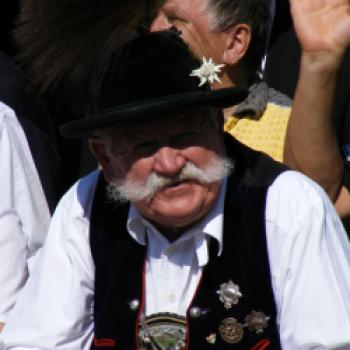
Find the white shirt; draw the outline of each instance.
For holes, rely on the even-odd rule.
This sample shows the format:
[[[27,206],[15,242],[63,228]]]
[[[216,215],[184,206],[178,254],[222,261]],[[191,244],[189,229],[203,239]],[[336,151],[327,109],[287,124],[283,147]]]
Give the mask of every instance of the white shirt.
[[[280,175],[268,190],[266,210],[266,230],[273,289],[276,301],[279,330],[283,349],[291,350],[322,349],[350,349],[350,245],[338,216],[324,191],[305,176],[293,171],[287,171]],[[48,237],[38,263],[11,315],[8,324],[0,337],[3,343],[2,349],[26,349],[89,350],[93,335],[93,303],[94,269],[89,242],[89,215],[98,173],[95,172],[78,182],[62,199],[53,218]],[[161,273],[162,255],[172,254],[170,247],[157,237],[155,242],[149,234],[148,251],[148,275],[146,279],[146,295],[150,287],[161,298],[159,302],[147,297],[147,313],[176,309],[183,314],[183,305],[188,306],[187,291],[198,277],[197,268],[192,268],[191,261],[201,269],[201,264],[206,262],[206,238],[198,239],[188,232],[188,237],[180,245],[189,245],[189,258],[173,257],[177,264],[186,266],[179,283],[180,287],[174,291],[174,286],[163,284],[165,276]],[[213,224],[212,234],[222,243],[222,199],[218,199],[218,206],[203,227]],[[130,211],[129,224],[130,234],[138,241],[142,236],[132,223],[133,215]],[[158,274],[160,290],[152,283],[152,273]],[[171,274],[176,273],[178,267],[166,262]],[[175,300],[169,298],[173,293]]]
[[[226,181],[221,189],[220,194],[215,204],[204,220],[199,223],[186,232],[178,239],[174,242],[170,242],[152,225],[146,220],[140,216],[135,208],[131,206],[128,219],[127,229],[131,236],[140,244],[145,245],[147,239],[148,243],[147,247],[146,282],[146,291],[145,314],[149,315],[163,311],[170,312],[185,316],[189,305],[192,300],[201,276],[202,269],[207,264],[209,259],[208,248],[208,240],[215,239],[219,242],[219,255],[222,250],[223,218],[223,211]],[[159,288],[160,285],[167,288]]]
[[[27,279],[29,266],[44,240],[50,221],[50,213],[37,171],[32,157],[26,137],[14,111],[4,103],[0,102],[0,322],[6,322],[7,315],[16,302],[19,292]]]

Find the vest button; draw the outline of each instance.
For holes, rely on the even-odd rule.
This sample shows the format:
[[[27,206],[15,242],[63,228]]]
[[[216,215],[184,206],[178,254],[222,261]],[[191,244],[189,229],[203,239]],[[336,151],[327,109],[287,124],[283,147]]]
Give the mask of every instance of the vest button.
[[[135,299],[131,301],[130,301],[129,305],[131,310],[136,311],[139,307],[140,303],[139,300]]]
[[[198,318],[200,317],[202,312],[200,308],[198,307],[192,307],[189,311],[190,316],[193,318]]]

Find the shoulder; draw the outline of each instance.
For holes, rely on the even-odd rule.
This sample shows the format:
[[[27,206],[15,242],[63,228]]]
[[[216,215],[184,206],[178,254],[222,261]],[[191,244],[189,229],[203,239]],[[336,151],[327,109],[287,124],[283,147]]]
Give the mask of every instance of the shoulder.
[[[20,127],[16,114],[12,108],[0,100],[0,129],[2,133],[4,131],[2,130],[11,129],[15,129],[19,127]]]
[[[286,197],[286,199],[293,199],[299,202],[308,199],[307,203],[311,205],[318,205],[322,202],[330,202],[324,190],[315,182],[305,175],[297,171],[291,170],[287,170],[279,175],[271,185],[269,191],[269,196],[276,196],[280,198]]]
[[[295,171],[290,170],[282,173],[277,177],[268,189],[266,207],[266,221],[280,228],[286,232],[296,231],[301,228],[306,224],[320,227],[325,220],[337,229],[343,230],[342,226],[334,207],[324,190],[317,184],[305,175]]]
[[[285,134],[285,129],[289,120],[292,108],[292,100],[286,95],[281,92],[276,90],[272,88],[269,88],[268,97],[268,101],[266,105],[266,109],[261,116],[261,120],[268,124],[270,126],[271,130],[275,130],[274,133],[280,133]],[[279,130],[280,127],[283,130]]]
[[[90,216],[91,207],[97,182],[100,172],[96,171],[91,173],[79,180],[63,195],[56,208],[51,221],[45,245],[49,249],[60,246],[66,251],[76,251],[77,247],[80,251],[84,250],[88,257],[89,246]]]
[[[89,218],[93,199],[98,179],[100,175],[100,171],[97,170],[78,180],[63,196],[58,204],[54,214],[56,216],[58,211],[61,215],[65,215],[72,218]]]
[[[32,176],[33,172],[31,160],[31,155],[26,137],[22,128],[13,109],[4,103],[0,101],[0,154],[1,174],[20,181],[21,177],[28,178],[27,170]]]
[[[295,171],[286,171],[278,176],[268,190],[265,215],[266,221],[266,235],[272,276],[276,283],[275,290],[283,294],[279,282],[283,285],[283,281],[292,269],[299,272],[303,269],[302,265],[313,263],[316,274],[321,269],[331,265],[340,259],[343,265],[348,269],[350,260],[350,247],[348,237],[331,201],[320,186],[302,174]]]
[[[24,148],[28,148],[28,144],[26,136],[17,116],[16,112],[7,104],[0,100],[0,133],[1,137],[0,140],[2,144],[6,143],[11,145],[11,150],[14,151]],[[1,150],[4,151],[4,149]]]
[[[292,101],[292,99],[285,94],[271,87],[269,87],[268,92],[268,103],[271,104],[289,109],[291,109]]]

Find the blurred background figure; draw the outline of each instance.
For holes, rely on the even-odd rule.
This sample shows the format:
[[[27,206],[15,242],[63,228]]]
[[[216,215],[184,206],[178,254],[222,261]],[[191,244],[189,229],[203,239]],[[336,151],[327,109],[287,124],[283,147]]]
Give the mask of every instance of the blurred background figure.
[[[0,52],[0,193],[1,197],[0,204],[0,331],[6,321],[7,313],[13,308],[18,296],[30,273],[30,267],[45,239],[51,215],[58,199],[59,165],[59,158],[56,147],[56,141],[52,124],[44,107],[36,94],[28,89],[27,81],[22,73],[6,55]]]
[[[19,0],[5,0],[1,2],[0,21],[0,192],[1,196],[0,205],[0,331],[6,322],[8,314],[15,304],[19,294],[27,279],[32,265],[45,239],[51,215],[57,203],[60,177],[59,172],[59,158],[57,150],[57,140],[52,122],[43,104],[35,92],[29,88],[29,84],[25,76],[13,61],[18,52],[13,35],[13,29],[19,13],[20,5]]]
[[[220,77],[221,83],[216,82],[212,84],[214,89],[218,88],[236,86],[244,86],[249,88],[249,95],[247,99],[237,106],[232,106],[224,110],[226,123],[225,130],[241,142],[256,150],[262,151],[278,161],[283,162],[283,153],[285,133],[291,109],[291,100],[286,96],[270,88],[261,78],[261,72],[262,62],[265,57],[268,38],[270,33],[274,4],[271,0],[246,0],[232,1],[210,0],[205,1],[197,0],[166,0],[157,15],[151,26],[151,31],[156,31],[173,28],[179,31],[181,36],[199,59],[203,57],[212,58],[215,63],[224,65]]]
[[[328,118],[324,119],[317,116],[313,118],[313,114],[304,117],[299,114],[300,119],[294,117],[296,127],[289,128],[290,141],[295,149],[292,156],[285,159],[288,165],[306,174],[315,179],[325,188],[331,188],[328,192],[335,203],[338,212],[342,217],[348,232],[350,232],[350,197],[349,193],[350,187],[350,86],[348,78],[350,74],[350,50],[346,49],[345,53],[340,66],[336,71],[337,81],[334,92],[334,103]],[[276,13],[266,65],[265,78],[270,86],[293,98],[296,90],[300,70],[301,54],[301,47],[292,24],[289,1],[285,0],[277,0]],[[337,159],[335,167],[325,156],[322,161],[322,155],[332,154]],[[333,179],[337,177],[329,183],[327,179]],[[330,88],[330,85],[325,85]]]
[[[85,112],[85,104],[87,88],[92,80],[102,75],[103,71],[97,72],[94,78],[90,74],[91,66],[99,62],[101,67],[107,61],[112,50],[134,36],[136,27],[149,22],[162,0],[132,0],[128,1],[120,0],[93,1],[49,0],[23,0],[21,4],[21,9],[15,33],[16,42],[19,49],[19,61],[46,105],[57,131],[61,124],[78,118]],[[91,157],[86,141],[65,140],[57,134],[62,164],[61,189],[61,194],[81,176],[86,174],[97,167],[96,161]]]

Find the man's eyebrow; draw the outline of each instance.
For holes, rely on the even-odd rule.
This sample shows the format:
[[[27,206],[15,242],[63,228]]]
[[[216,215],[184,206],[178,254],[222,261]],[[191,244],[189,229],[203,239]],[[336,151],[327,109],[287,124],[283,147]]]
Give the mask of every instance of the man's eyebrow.
[[[164,14],[167,16],[172,15],[176,17],[186,18],[186,12],[185,12],[180,8],[174,4],[165,4],[162,9]]]

